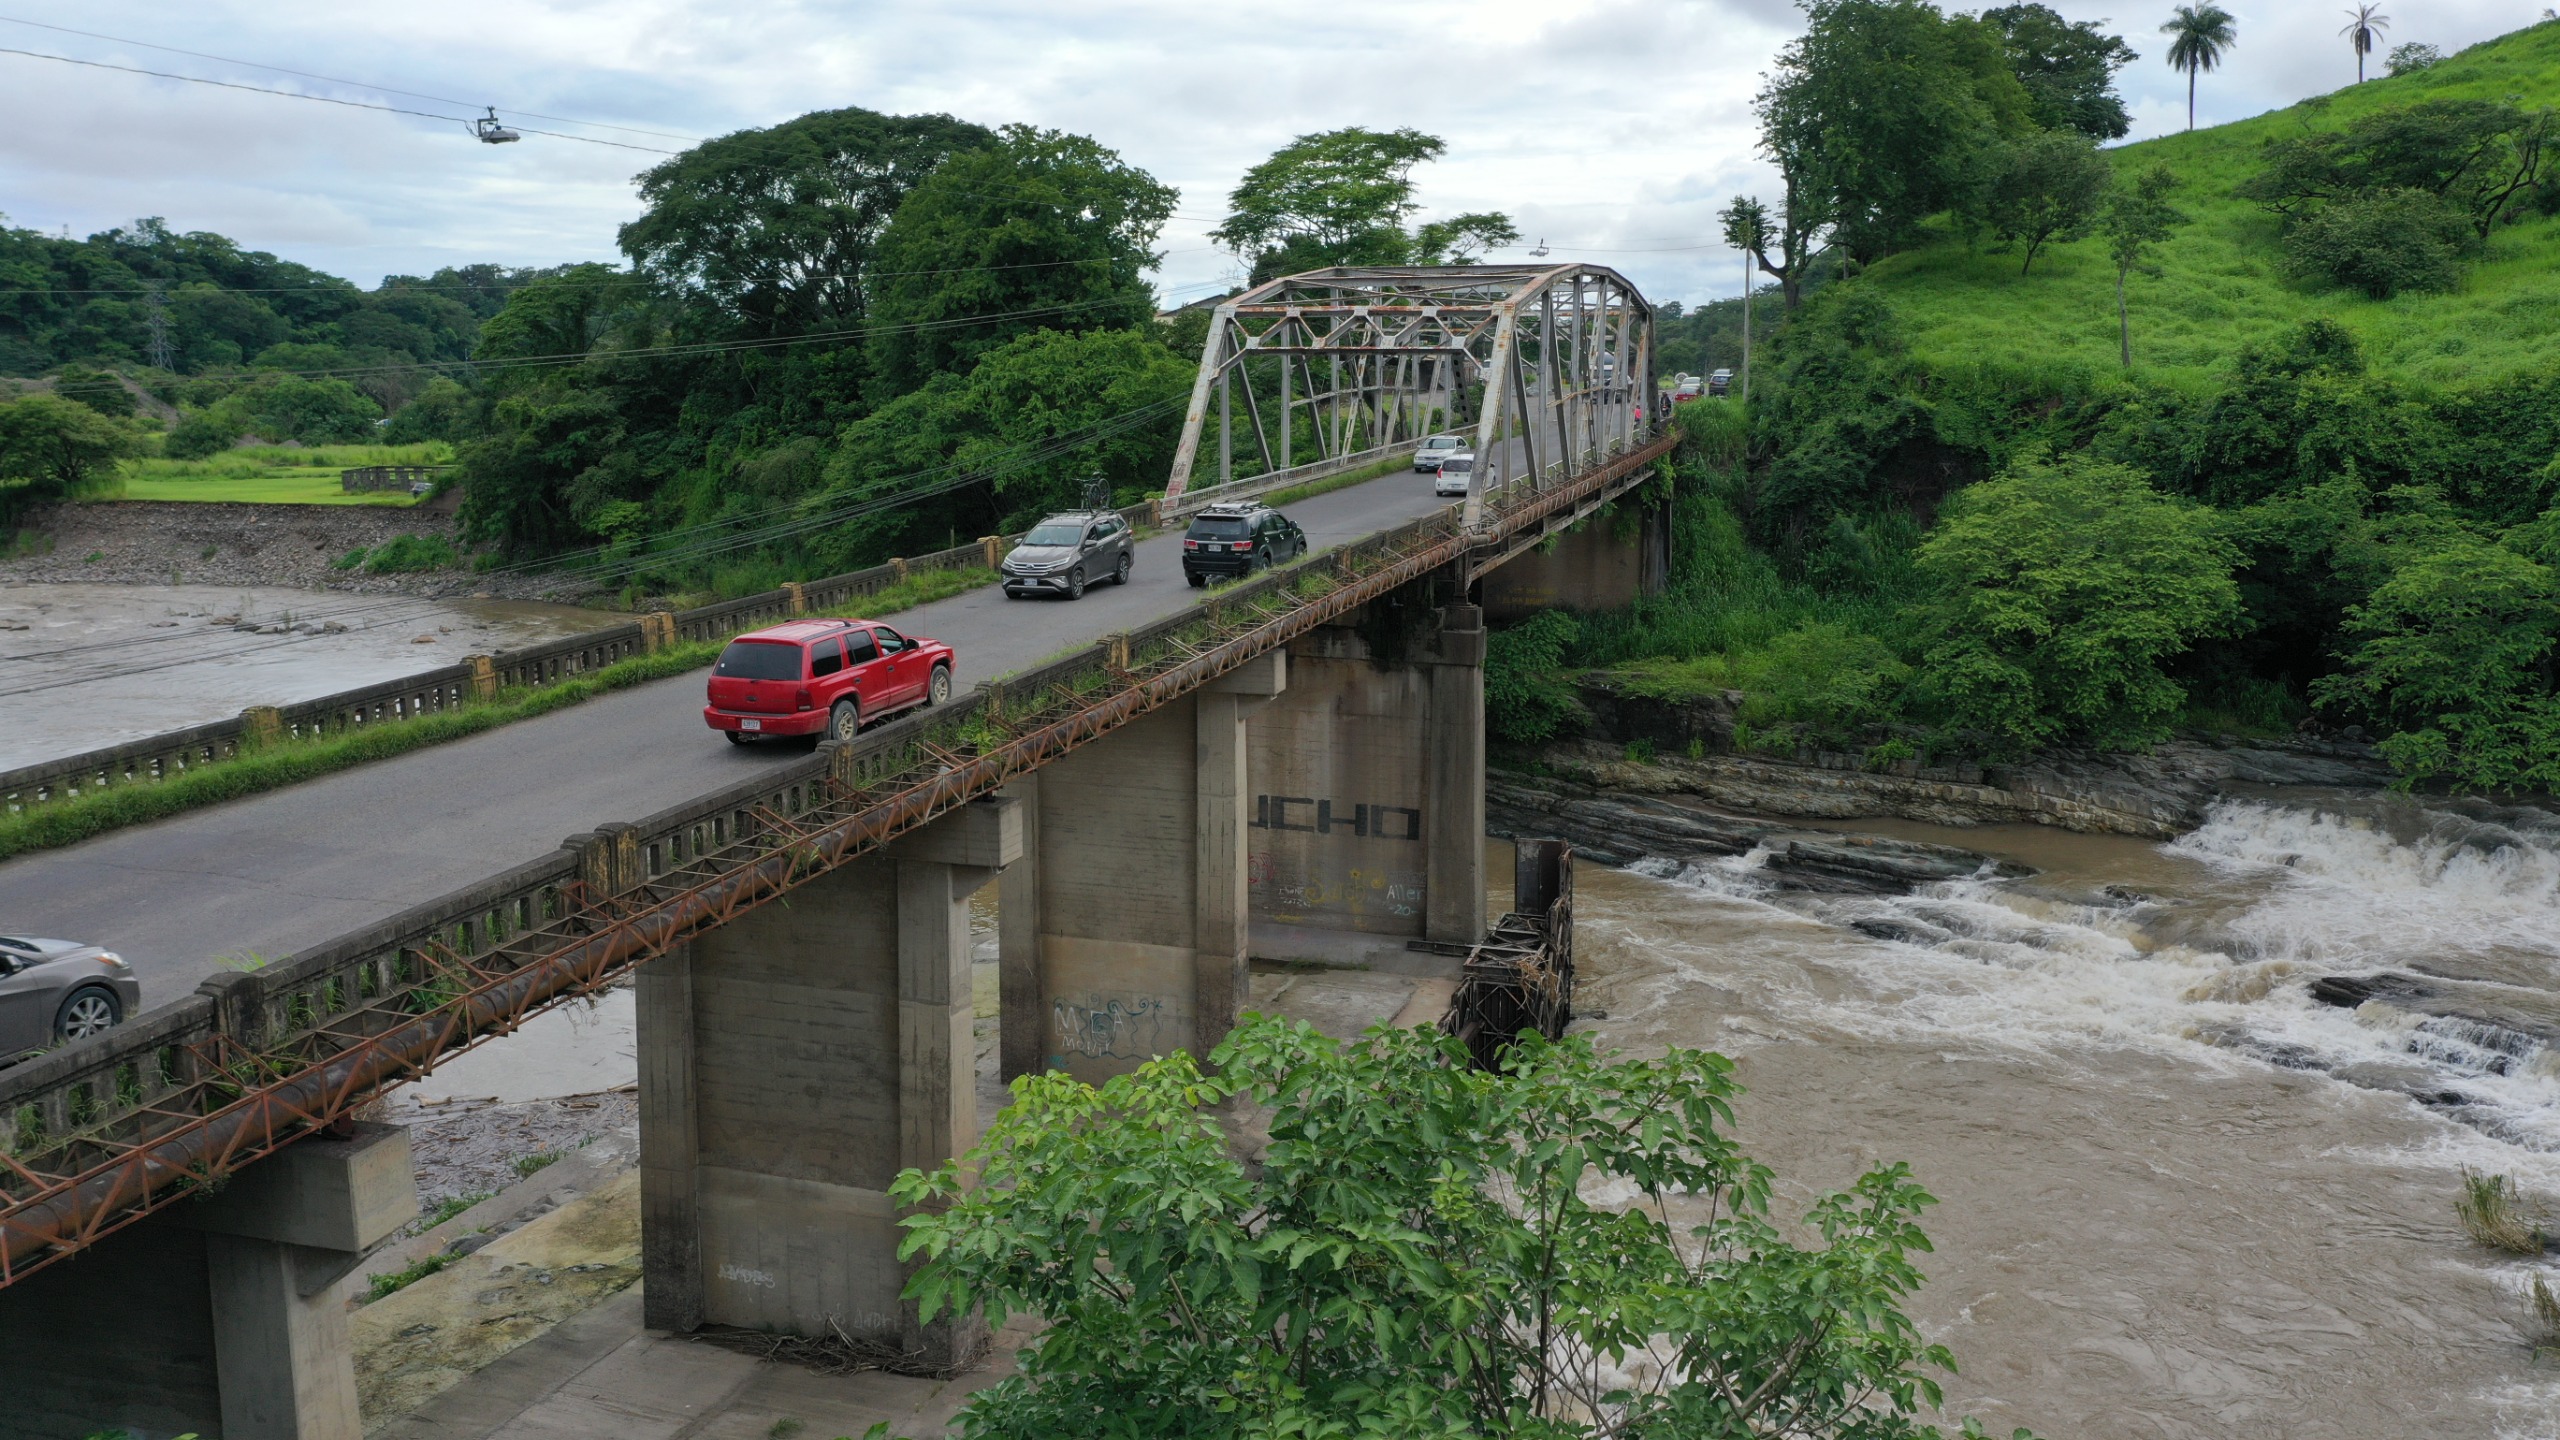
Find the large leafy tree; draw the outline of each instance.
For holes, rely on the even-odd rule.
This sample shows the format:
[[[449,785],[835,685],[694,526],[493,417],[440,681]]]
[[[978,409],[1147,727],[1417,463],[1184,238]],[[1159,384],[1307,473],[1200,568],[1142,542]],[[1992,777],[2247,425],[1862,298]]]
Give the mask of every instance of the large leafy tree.
[[[27,506],[71,495],[110,473],[119,460],[134,453],[137,441],[131,428],[87,406],[56,395],[39,393],[0,403],[0,523],[12,522]]]
[[[2113,179],[2112,167],[2088,139],[2076,133],[2047,130],[2024,137],[2010,145],[1983,210],[1997,237],[2022,249],[2022,276],[2046,244],[2080,239],[2093,228]]]
[[[1380,1028],[1348,1046],[1284,1022],[1250,1017],[1216,1052],[1214,1077],[1180,1052],[1094,1089],[1058,1073],[1024,1079],[973,1153],[931,1175],[906,1171],[891,1193],[914,1207],[906,1251],[925,1260],[909,1289],[928,1317],[947,1311],[1032,1312],[1048,1322],[1014,1377],[979,1393],[961,1419],[969,1437],[1482,1437],[1789,1436],[1903,1440],[1939,1434],[1916,1417],[1940,1398],[1929,1371],[1953,1365],[1903,1313],[1929,1244],[1916,1219],[1931,1199],[1898,1163],[1874,1168],[1782,1229],[1768,1213],[1773,1176],[1729,1135],[1737,1086],[1723,1056],[1675,1049],[1655,1060],[1602,1057],[1583,1036],[1550,1047],[1526,1037],[1501,1076],[1475,1071],[1446,1036]],[[1232,1106],[1267,1121],[1268,1142],[1250,1164],[1236,1156],[1217,1115]]]
[[[2163,668],[2201,637],[2231,633],[2240,615],[2232,569],[2239,558],[2212,510],[2159,494],[2130,468],[2074,455],[2057,461],[2033,460],[1957,494],[1918,551],[1918,568],[1935,593],[1921,616],[1927,659],[1918,683],[1955,726],[1984,733],[2000,746],[2024,749],[2071,737],[2119,748],[2161,739],[2186,697]]]
[[[1787,220],[1791,227],[1826,219],[1853,257],[1869,262],[1903,243],[1926,216],[1971,202],[1984,188],[2004,137],[2022,135],[2033,127],[2031,96],[2012,69],[2000,31],[1971,17],[1948,17],[1926,0],[1801,0],[1809,21],[1806,33],[1787,46],[1755,102],[1763,123],[1762,142],[1788,180]],[[1807,190],[1820,191],[1824,203],[1807,208]]]
[[[2043,128],[2072,131],[2099,141],[2122,138],[2130,130],[2130,118],[2113,82],[2116,72],[2140,57],[2119,37],[2104,33],[2101,22],[2068,22],[2046,4],[2020,3],[1986,9],[1979,18],[2000,33],[2016,75],[2030,97],[2032,118]]]
[[[2345,653],[2345,669],[2313,687],[2323,702],[2375,717],[2393,730],[2380,747],[2403,777],[2413,781],[2444,779],[2471,790],[2560,789],[2560,695],[2555,695],[2551,659],[2560,631],[2560,583],[2549,565],[2523,551],[2553,552],[2560,531],[2560,514],[2522,528],[2511,547],[2459,527],[2431,526],[2393,547],[2389,575],[2345,615],[2355,644]]]
[[[814,511],[858,512],[823,532],[810,546],[815,564],[844,568],[947,544],[955,527],[960,538],[1023,527],[1046,511],[1076,503],[1089,478],[1102,478],[1129,504],[1167,474],[1197,362],[1175,354],[1151,333],[1125,329],[1032,332],[985,353],[967,373],[945,372],[845,429],[823,464],[823,489],[806,503]],[[949,496],[929,507],[893,503],[929,491]]]
[[[619,244],[638,269],[669,285],[696,291],[717,313],[751,334],[786,334],[859,323],[866,307],[861,277],[878,237],[905,196],[954,153],[994,143],[985,128],[944,115],[890,116],[857,108],[815,112],[771,128],[742,131],[706,142],[645,172],[638,179],[645,213],[619,230]]]
[[[1247,262],[1256,283],[1280,275],[1333,266],[1464,263],[1485,250],[1515,243],[1519,233],[1505,214],[1475,211],[1407,230],[1407,223],[1418,209],[1412,170],[1445,153],[1445,141],[1410,128],[1383,131],[1349,127],[1299,136],[1247,172],[1230,194],[1228,218],[1210,234]]]
[[[1176,192],[1088,137],[1010,125],[992,145],[954,157],[908,197],[881,238],[873,271],[869,351],[880,393],[889,397],[913,389],[938,372],[965,369],[979,357],[1033,330],[1075,331],[1144,325],[1155,309],[1143,272],[1157,260],[1150,247],[1176,203]]]

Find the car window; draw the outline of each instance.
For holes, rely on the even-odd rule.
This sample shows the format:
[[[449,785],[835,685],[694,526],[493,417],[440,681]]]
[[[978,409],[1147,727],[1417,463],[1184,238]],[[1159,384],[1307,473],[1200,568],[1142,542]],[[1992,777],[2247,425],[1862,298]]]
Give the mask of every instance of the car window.
[[[913,643],[885,625],[875,627],[881,651],[885,654],[895,654],[913,648]]]
[[[31,944],[12,937],[0,936],[0,950],[32,955],[37,953],[36,947]]]
[[[869,628],[859,628],[848,633],[846,638],[851,664],[859,665],[877,658],[880,652]]]
[[[1022,544],[1036,546],[1072,546],[1078,544],[1082,535],[1082,529],[1074,523],[1045,522],[1026,534]]]
[[[1461,474],[1470,473],[1474,466],[1473,456],[1458,456],[1444,461],[1441,468],[1444,474]]]
[[[715,673],[726,677],[756,680],[798,680],[801,676],[801,648],[797,645],[786,642],[741,640],[730,643],[716,663]]]
[[[813,678],[834,674],[841,670],[845,663],[843,645],[834,637],[811,643],[810,648],[810,673]]]
[[[1190,532],[1191,538],[1222,539],[1241,538],[1249,533],[1246,522],[1240,517],[1211,517],[1194,520]]]

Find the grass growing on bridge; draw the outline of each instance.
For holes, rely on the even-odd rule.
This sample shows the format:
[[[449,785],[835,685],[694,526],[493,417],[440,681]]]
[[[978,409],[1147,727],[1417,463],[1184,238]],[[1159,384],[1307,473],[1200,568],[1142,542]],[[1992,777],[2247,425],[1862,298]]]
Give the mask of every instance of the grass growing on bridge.
[[[613,664],[590,674],[540,687],[509,687],[491,699],[417,717],[314,739],[278,741],[156,783],[128,783],[34,806],[0,817],[0,858],[73,844],[117,829],[280,788],[493,729],[578,704],[595,696],[702,668],[716,658],[726,641],[687,643]],[[886,615],[992,583],[996,573],[983,567],[924,572],[827,614]]]

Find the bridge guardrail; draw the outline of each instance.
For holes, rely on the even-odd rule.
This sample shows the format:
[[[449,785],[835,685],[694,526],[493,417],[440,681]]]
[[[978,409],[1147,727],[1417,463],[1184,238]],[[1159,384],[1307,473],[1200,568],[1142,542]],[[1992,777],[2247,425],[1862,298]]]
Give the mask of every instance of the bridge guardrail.
[[[234,758],[263,738],[313,738],[448,710],[502,688],[552,685],[654,650],[663,642],[716,640],[799,614],[834,610],[894,585],[917,572],[995,564],[1004,545],[1019,537],[991,536],[969,544],[797,585],[702,606],[671,612],[668,633],[653,644],[648,623],[630,622],[509,650],[309,700],[247,710],[238,715],[0,772],[0,813],[11,813],[104,787],[166,780],[197,766]],[[1119,511],[1134,525],[1155,523],[1153,502]]]
[[[1210,486],[1188,488],[1164,509],[1168,516],[1188,516],[1210,505],[1253,499],[1290,487],[1328,478],[1382,460],[1399,451],[1409,452],[1419,445],[1419,439],[1398,441],[1282,470],[1271,471]]]

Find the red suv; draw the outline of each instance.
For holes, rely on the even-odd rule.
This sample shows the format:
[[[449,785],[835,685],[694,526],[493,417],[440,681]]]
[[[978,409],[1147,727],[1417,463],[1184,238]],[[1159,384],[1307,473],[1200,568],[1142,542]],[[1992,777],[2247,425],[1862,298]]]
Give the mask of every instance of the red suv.
[[[952,691],[953,650],[939,641],[900,634],[889,626],[864,620],[798,620],[737,637],[722,652],[708,682],[707,724],[737,745],[768,735],[853,737],[862,727],[905,709],[947,701]]]

